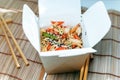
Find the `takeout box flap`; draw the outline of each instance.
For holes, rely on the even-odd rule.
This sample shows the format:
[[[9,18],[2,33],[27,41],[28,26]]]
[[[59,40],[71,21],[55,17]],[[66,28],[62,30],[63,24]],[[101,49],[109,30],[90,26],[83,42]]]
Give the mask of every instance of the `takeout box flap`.
[[[83,15],[83,24],[86,30],[86,34],[88,38],[88,40],[90,47],[92,47],[96,45],[106,34],[109,30],[111,25],[111,22],[106,9],[102,1],[100,1],[98,2],[88,9]]]
[[[23,8],[23,17],[22,15],[23,20],[22,18],[23,21],[22,21],[24,33],[25,33],[30,42],[37,51],[40,52],[40,36],[38,23],[38,19],[31,9],[25,4]]]

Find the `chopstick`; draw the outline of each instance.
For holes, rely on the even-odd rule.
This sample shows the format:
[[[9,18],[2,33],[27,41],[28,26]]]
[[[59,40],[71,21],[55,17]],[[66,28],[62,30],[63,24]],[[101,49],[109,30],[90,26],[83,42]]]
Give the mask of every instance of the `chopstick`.
[[[84,69],[86,69],[84,67],[86,66],[83,65],[80,70],[80,79],[78,80],[83,80]]]
[[[8,25],[8,23],[12,23],[13,21],[10,19],[6,19],[5,21]],[[0,24],[4,22],[0,21]]]
[[[2,24],[1,27],[2,25],[2,30],[3,30],[8,44],[14,59],[15,63],[18,69],[20,67],[18,62],[15,57],[15,54],[12,48],[13,47],[9,45],[11,45],[7,34],[5,30],[7,30],[11,37],[16,47],[24,61],[26,65],[30,65],[29,64],[27,60],[19,46],[11,31],[9,29],[7,24],[4,19],[2,15],[0,15],[1,21],[4,25],[5,26],[4,28]]]
[[[90,58],[90,53],[86,61],[85,70],[83,80],[87,80],[88,70]]]
[[[12,54],[12,56],[14,60],[17,67],[18,68],[20,68],[20,66],[17,59],[12,47],[12,45],[10,43],[9,39],[5,30],[3,26],[3,23],[0,24],[0,25],[5,35],[5,37],[9,47]]]
[[[45,70],[43,66],[42,66],[39,78],[39,80],[43,80],[43,78],[45,74]]]

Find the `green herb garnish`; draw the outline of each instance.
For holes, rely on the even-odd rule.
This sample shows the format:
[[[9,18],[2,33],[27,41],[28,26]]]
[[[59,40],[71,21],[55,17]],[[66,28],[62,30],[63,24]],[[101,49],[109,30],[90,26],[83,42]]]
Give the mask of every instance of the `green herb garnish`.
[[[43,31],[42,36],[52,39],[52,40],[57,39],[57,36],[55,36],[52,34],[46,33],[48,32],[44,32]]]

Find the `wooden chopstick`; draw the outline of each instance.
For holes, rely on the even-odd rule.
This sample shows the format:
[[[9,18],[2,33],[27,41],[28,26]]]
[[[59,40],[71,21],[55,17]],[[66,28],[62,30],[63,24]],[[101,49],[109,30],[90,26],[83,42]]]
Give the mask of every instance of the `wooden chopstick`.
[[[84,77],[83,73],[84,74],[85,65],[83,65],[80,70],[80,79],[78,80],[83,80],[83,75]]]
[[[30,65],[29,64],[27,60],[19,46],[17,42],[12,33],[9,29],[7,24],[4,19],[2,15],[0,15],[1,20],[3,23],[6,29],[9,33],[16,47],[24,61],[26,65]]]
[[[5,37],[9,47],[12,54],[12,56],[14,60],[17,67],[18,68],[20,68],[20,66],[17,59],[15,54],[11,45],[7,34],[3,26],[3,25],[2,21],[0,25],[5,35]]]
[[[90,58],[90,53],[86,61],[85,70],[83,80],[87,80],[88,70]]]
[[[42,67],[40,73],[39,80],[43,80],[43,78],[45,74],[45,70],[43,66]]]
[[[12,19],[6,19],[5,21],[8,25],[8,23],[12,23],[13,22]],[[4,22],[0,21],[0,24]]]

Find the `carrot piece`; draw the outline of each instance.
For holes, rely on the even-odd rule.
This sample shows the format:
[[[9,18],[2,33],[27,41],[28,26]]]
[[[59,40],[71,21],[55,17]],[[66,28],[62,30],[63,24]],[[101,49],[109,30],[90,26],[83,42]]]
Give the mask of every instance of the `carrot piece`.
[[[56,48],[56,50],[65,50],[67,48],[63,47],[60,47]]]
[[[62,25],[64,22],[65,21],[51,21],[52,24]]]
[[[55,24],[57,22],[55,21],[51,21],[52,24]]]
[[[62,36],[62,40],[64,38],[67,38],[67,34],[63,34]]]
[[[49,28],[45,31],[52,33],[54,32],[54,29],[50,28]]]
[[[65,22],[63,21],[58,21],[57,24],[59,25],[61,25]]]
[[[76,33],[73,37],[76,39],[80,39],[78,35]]]
[[[47,51],[50,50],[51,46],[51,43],[49,43],[47,47]]]

